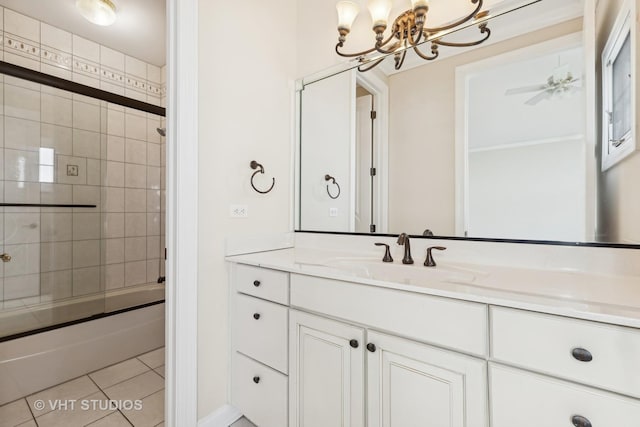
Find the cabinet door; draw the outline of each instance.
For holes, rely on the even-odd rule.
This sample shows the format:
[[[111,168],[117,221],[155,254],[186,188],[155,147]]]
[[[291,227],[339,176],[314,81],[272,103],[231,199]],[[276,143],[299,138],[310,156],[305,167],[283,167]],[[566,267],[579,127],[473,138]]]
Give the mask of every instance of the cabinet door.
[[[486,362],[482,360],[376,332],[368,331],[368,427],[486,427],[488,418]]]
[[[290,427],[364,427],[364,329],[300,312],[291,309],[290,314],[290,365],[289,369],[290,417]]]

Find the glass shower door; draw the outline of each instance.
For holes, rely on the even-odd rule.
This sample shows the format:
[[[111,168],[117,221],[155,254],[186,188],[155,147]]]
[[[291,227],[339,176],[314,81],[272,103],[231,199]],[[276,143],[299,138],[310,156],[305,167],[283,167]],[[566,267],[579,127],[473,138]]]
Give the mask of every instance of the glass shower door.
[[[102,278],[101,174],[106,108],[105,102],[6,75],[1,77],[2,97],[1,115],[0,186],[0,229],[2,253],[0,265],[1,285],[0,338],[89,317],[104,312],[104,282]]]

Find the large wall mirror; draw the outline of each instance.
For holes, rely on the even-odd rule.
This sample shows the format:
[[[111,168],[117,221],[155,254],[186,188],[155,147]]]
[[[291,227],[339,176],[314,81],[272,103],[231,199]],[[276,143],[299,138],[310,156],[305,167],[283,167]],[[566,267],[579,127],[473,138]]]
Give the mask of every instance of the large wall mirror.
[[[640,156],[635,149],[637,88],[636,84],[637,44],[635,16],[636,0],[541,0],[487,20],[492,36],[479,46],[450,49],[441,45],[438,59],[429,62],[408,53],[401,70],[395,70],[393,54],[372,70],[363,72],[354,66],[324,78],[303,81],[299,93],[299,125],[297,229],[303,231],[429,235],[448,237],[632,245],[640,245]],[[478,39],[478,25],[471,25],[454,34],[457,41]],[[602,60],[604,51],[618,40],[613,59]],[[607,156],[620,145],[625,153],[613,162]],[[602,91],[608,66],[615,81]],[[626,137],[615,137],[617,128],[625,128]]]

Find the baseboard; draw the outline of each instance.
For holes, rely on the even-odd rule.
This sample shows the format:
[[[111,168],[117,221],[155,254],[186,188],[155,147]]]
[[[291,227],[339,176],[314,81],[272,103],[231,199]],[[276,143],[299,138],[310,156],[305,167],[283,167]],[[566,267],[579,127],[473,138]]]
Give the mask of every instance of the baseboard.
[[[236,408],[230,405],[224,405],[212,413],[202,419],[198,421],[198,427],[228,427],[236,421],[242,417],[242,413]]]

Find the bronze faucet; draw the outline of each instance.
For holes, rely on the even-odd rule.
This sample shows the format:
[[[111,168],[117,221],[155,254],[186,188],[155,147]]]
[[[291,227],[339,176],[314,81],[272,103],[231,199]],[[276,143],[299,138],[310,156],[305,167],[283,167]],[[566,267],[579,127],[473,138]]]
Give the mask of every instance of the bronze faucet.
[[[446,247],[436,246],[432,246],[434,247],[428,247],[427,250],[427,255],[426,259],[424,263],[424,266],[431,267],[435,267],[436,263],[434,259],[432,254],[432,250],[437,250],[442,251],[446,250]]]
[[[397,242],[400,245],[404,245],[404,256],[402,262],[404,264],[413,264],[414,262],[411,255],[410,243],[410,239],[408,235],[405,233],[403,233],[399,235]]]

